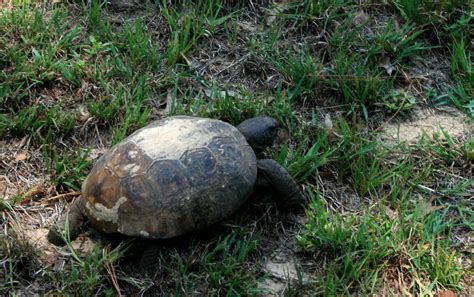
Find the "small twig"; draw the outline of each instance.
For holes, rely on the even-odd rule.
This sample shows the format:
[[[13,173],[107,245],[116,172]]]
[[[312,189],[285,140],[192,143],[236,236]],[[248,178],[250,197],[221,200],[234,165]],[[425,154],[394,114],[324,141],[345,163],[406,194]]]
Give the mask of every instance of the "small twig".
[[[104,265],[110,277],[114,287],[117,293],[117,296],[122,297],[120,296],[124,296],[121,294],[121,290],[118,283],[116,274],[113,265],[109,262],[111,261],[106,261],[105,260]],[[109,251],[109,250],[108,246],[104,251],[104,254]]]
[[[95,127],[99,142],[102,148],[103,147],[104,147],[100,134],[97,124],[95,124]]]
[[[250,53],[247,54],[235,62],[228,66],[218,71],[218,72],[212,75],[216,76],[230,68],[232,68],[234,66],[239,64],[249,57],[252,54]]]
[[[452,173],[437,169],[433,169],[433,171],[443,174],[448,175],[455,178],[466,181],[469,181],[469,179]]]
[[[71,192],[57,195],[46,199],[46,201],[58,200],[65,197],[74,196],[78,196],[82,193],[81,192],[73,191],[75,192]]]
[[[448,198],[449,198],[451,197],[447,195],[436,190],[420,184],[418,184],[417,187],[421,189],[429,192],[432,193]]]

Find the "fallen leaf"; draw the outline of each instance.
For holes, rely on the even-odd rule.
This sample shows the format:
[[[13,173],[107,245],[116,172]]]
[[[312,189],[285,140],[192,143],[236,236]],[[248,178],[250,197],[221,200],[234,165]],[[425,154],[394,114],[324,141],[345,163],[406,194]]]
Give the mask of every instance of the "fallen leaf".
[[[450,290],[447,290],[439,292],[437,296],[440,297],[456,297],[457,295],[456,293]]]
[[[328,113],[326,114],[325,114],[323,122],[324,125],[327,130],[332,130],[334,127],[331,117],[332,116]]]
[[[389,218],[392,219],[396,218],[396,212],[389,207],[385,207],[386,213]]]
[[[265,22],[267,26],[268,24],[268,26],[272,24],[275,21],[276,17],[275,15],[270,15],[266,17]]]
[[[192,67],[193,66],[193,62],[187,57],[185,56],[187,55],[181,54],[182,58],[184,59],[188,66]]]
[[[83,123],[87,121],[90,117],[90,114],[86,106],[82,105],[80,105],[77,109],[77,113],[76,118],[79,122]]]
[[[236,25],[243,29],[245,31],[252,33],[256,32],[257,27],[256,29],[255,25],[250,22],[240,21],[238,21],[237,23],[236,21]]]
[[[173,94],[173,93],[172,89],[168,89],[167,92],[166,100],[166,104],[164,112],[168,115],[172,110],[173,106],[174,108],[175,100]]]
[[[353,24],[356,26],[361,26],[367,23],[369,19],[369,15],[362,10],[359,10],[355,15],[353,19]]]
[[[18,154],[17,154],[15,158],[15,161],[22,161],[26,159],[27,159],[27,155],[22,153]]]
[[[386,55],[387,56],[384,56],[381,63],[380,64],[381,67],[385,68],[387,74],[390,75],[392,74],[395,68],[393,66],[391,62],[390,57]]]

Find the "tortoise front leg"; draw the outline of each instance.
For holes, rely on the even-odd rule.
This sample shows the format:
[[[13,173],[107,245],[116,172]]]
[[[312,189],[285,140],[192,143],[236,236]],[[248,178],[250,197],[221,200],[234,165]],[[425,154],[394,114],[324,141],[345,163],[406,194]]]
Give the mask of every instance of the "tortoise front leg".
[[[79,234],[82,226],[86,220],[86,216],[84,214],[85,200],[80,196],[74,200],[69,211],[67,215],[63,216],[56,224],[51,227],[48,233],[47,238],[49,242],[55,245],[60,246],[65,245],[64,237],[66,225],[67,225],[70,239],[71,240],[75,239]]]
[[[257,160],[257,169],[258,167],[256,186],[264,188],[269,191],[271,191],[278,207],[286,211],[290,211],[297,210],[304,207],[307,202],[305,198],[300,191],[297,184],[287,171],[279,164],[274,160],[268,159]]]

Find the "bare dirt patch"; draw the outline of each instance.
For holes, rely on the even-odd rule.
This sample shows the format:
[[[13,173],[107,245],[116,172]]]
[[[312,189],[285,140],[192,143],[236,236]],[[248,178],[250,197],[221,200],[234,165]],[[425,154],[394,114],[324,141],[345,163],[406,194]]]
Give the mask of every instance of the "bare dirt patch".
[[[389,122],[383,130],[382,139],[388,142],[406,142],[413,143],[425,134],[430,137],[437,133],[444,131],[454,138],[461,137],[467,135],[473,135],[473,127],[469,122],[469,118],[464,114],[458,110],[453,108],[444,108],[443,110],[439,110],[428,108],[423,109],[417,109],[414,113],[411,119]]]

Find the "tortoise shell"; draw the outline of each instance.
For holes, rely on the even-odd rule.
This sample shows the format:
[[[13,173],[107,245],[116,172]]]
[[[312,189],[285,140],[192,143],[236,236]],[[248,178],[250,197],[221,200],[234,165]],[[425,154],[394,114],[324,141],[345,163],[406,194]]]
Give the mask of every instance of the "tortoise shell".
[[[257,170],[255,154],[238,129],[227,123],[218,120],[183,116],[176,116],[157,121],[137,131],[109,150],[99,159],[82,185],[82,193],[85,200],[85,213],[95,229],[108,233],[121,233],[126,235],[153,238],[169,238],[208,226],[229,216],[243,204],[251,193],[256,180]]]

